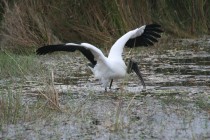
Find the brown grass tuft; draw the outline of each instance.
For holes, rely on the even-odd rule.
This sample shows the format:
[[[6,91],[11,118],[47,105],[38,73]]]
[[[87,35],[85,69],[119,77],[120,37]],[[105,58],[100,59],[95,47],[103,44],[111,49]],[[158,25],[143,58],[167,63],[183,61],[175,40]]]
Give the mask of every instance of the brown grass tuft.
[[[31,0],[27,1],[15,2],[12,6],[5,0],[4,0],[5,6],[5,12],[3,16],[4,17],[1,28],[2,30],[1,35],[3,38],[1,44],[3,50],[5,46],[6,47],[16,51],[22,51],[26,49],[28,50],[35,46],[39,46],[44,44],[46,43],[50,43],[54,41],[58,41],[58,40],[53,34],[47,23],[40,13],[37,12]]]
[[[148,0],[149,1],[141,0],[137,1],[133,0],[128,1],[124,0],[108,0],[104,1],[92,0],[63,0],[62,2],[58,0],[51,1],[37,0],[36,1],[30,0],[18,0],[12,3],[8,0],[4,0],[4,11],[1,29],[1,35],[3,38],[0,45],[4,48],[18,49],[29,48],[36,48],[45,44],[49,44],[58,43],[60,39],[63,42],[89,42],[96,45],[109,46],[119,37],[126,32],[143,24],[156,23],[161,24],[166,32],[180,37],[186,37],[209,33],[210,26],[209,2],[204,0],[198,1],[173,1],[171,0],[167,1],[163,0],[158,1]]]

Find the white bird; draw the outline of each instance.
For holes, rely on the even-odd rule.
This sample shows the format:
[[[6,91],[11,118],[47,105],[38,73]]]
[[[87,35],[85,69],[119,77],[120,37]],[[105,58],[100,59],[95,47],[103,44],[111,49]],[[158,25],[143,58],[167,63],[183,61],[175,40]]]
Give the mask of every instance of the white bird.
[[[128,67],[126,67],[125,62],[124,62],[122,57],[123,49],[125,46],[130,48],[142,46],[150,46],[154,44],[154,42],[158,42],[157,38],[161,38],[160,33],[163,32],[160,25],[156,24],[150,24],[148,25],[144,25],[139,28],[130,31],[125,34],[117,40],[111,48],[111,49],[107,58],[100,49],[88,43],[74,44],[76,43],[70,43],[54,45],[49,45],[41,47],[35,52],[40,55],[41,55],[49,53],[56,51],[66,51],[73,52],[77,50],[81,52],[90,62],[89,67],[92,71],[96,79],[99,79],[102,83],[102,84],[105,88],[106,92],[109,85],[110,90],[112,85],[113,79],[117,79],[125,77],[126,74],[131,72],[132,69],[137,75],[141,81],[144,89],[146,89],[146,87],[143,79],[138,67],[137,63],[130,59],[130,61]],[[110,86],[109,84],[110,80],[111,81]]]

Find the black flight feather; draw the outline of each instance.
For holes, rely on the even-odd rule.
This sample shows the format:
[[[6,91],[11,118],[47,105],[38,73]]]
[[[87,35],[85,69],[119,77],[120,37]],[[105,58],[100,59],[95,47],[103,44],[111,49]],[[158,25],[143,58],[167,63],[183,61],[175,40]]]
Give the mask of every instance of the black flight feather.
[[[157,24],[149,24],[148,26],[147,24],[144,30],[143,34],[135,38],[130,39],[126,42],[125,46],[130,48],[134,47],[143,46],[151,46],[156,42],[158,42],[157,38],[158,38],[162,37],[160,35],[160,33],[164,32],[161,30],[161,26]]]
[[[83,45],[77,44],[69,44],[71,45],[67,44],[68,45],[64,44],[60,44],[56,45],[48,45],[41,47],[40,48],[36,50],[36,53],[39,55],[43,55],[49,53],[51,53],[57,51],[62,51],[73,52],[77,50],[81,52],[91,63],[91,64],[95,66],[97,62],[94,60],[94,56],[91,51],[82,46]]]

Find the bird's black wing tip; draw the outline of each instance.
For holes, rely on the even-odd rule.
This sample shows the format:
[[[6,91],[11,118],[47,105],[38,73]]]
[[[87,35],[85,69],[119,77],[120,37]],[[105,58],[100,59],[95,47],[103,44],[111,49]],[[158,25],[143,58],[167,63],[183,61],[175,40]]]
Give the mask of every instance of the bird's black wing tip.
[[[148,24],[145,26],[149,27],[156,28],[161,28],[161,25],[156,23],[151,23],[153,24]]]
[[[47,54],[47,53],[39,51],[36,51],[36,55],[43,55]]]
[[[37,49],[36,52],[37,55],[44,55],[51,52],[50,47],[49,49],[50,45],[46,45],[44,46],[43,46]]]
[[[66,43],[64,44],[57,44],[49,45],[45,45],[37,49],[36,52],[37,55],[44,55],[48,53],[51,53],[55,51],[60,51],[64,48],[61,47],[66,45]]]
[[[39,55],[44,55],[44,54],[41,49],[42,48],[38,48],[36,51],[36,54]]]
[[[155,32],[160,33],[164,32],[161,27],[161,25],[157,24],[148,24],[147,26],[146,24],[145,32],[149,31],[150,32]]]

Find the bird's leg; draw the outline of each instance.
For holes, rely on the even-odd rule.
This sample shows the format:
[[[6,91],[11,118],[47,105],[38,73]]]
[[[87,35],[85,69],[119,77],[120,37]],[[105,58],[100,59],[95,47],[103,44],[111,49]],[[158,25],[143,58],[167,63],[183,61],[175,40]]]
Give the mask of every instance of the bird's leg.
[[[109,88],[110,90],[113,82],[113,79],[112,78],[110,84]]]
[[[141,73],[138,67],[137,62],[134,61],[130,59],[127,71],[129,74],[131,71],[132,70],[136,73],[138,77],[141,81],[144,89],[146,89],[146,86]]]
[[[110,84],[109,89],[111,89],[112,84],[113,80],[112,78]],[[107,87],[105,87],[105,92],[107,92]]]

